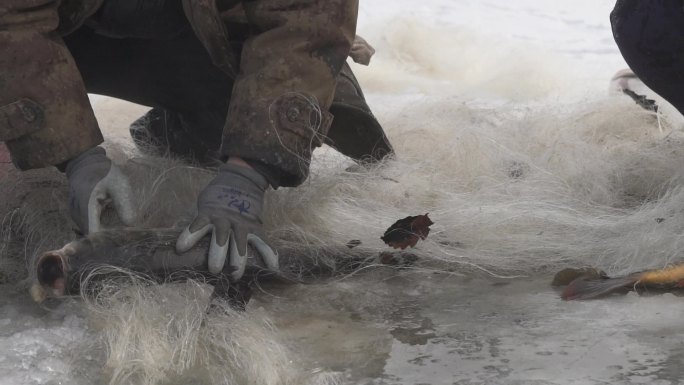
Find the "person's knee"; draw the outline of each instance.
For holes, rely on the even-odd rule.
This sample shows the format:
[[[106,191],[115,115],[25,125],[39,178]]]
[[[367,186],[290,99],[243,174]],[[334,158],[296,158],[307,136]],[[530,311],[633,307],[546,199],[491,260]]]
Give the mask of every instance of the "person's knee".
[[[625,42],[631,41],[625,38],[626,35],[631,36],[632,28],[628,27],[628,21],[634,13],[636,5],[638,7],[638,0],[618,0],[614,8],[610,14],[610,21],[614,38],[619,47]]]
[[[611,22],[615,40],[625,61],[637,76],[650,88],[667,100],[684,113],[684,97],[681,92],[683,84],[680,74],[684,71],[684,12],[682,0],[652,0],[648,1],[632,0],[619,0],[611,14]]]
[[[2,0],[3,5],[0,9],[0,31],[21,31],[45,33],[55,31],[59,25],[58,0]]]
[[[682,0],[653,0],[649,1],[631,0],[618,0],[610,16],[614,38],[624,55],[628,51],[637,50],[644,54],[674,52],[684,47],[684,9]]]

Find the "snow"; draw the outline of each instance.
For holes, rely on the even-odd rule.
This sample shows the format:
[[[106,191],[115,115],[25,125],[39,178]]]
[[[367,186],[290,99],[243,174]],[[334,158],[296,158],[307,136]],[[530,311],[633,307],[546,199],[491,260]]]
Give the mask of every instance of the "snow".
[[[313,247],[325,242],[342,244],[356,238],[369,250],[383,249],[376,232],[404,215],[430,212],[435,224],[429,238],[413,251],[422,258],[448,263],[448,269],[370,270],[309,286],[264,288],[241,319],[213,318],[216,335],[235,340],[246,357],[260,357],[258,363],[242,366],[242,383],[294,383],[294,377],[321,384],[333,377],[343,384],[678,384],[682,376],[684,309],[675,295],[641,296],[634,294],[587,302],[562,302],[550,285],[550,273],[560,266],[595,265],[617,274],[681,262],[684,223],[681,163],[684,159],[681,116],[666,104],[660,121],[644,113],[628,99],[608,96],[608,82],[613,73],[626,66],[612,39],[608,17],[614,2],[602,0],[549,1],[459,0],[372,0],[362,2],[358,30],[379,51],[368,68],[354,66],[369,102],[401,155],[398,163],[367,178],[342,171],[338,159],[319,154],[312,179],[295,192],[280,191],[269,198],[275,213],[267,223],[293,227]],[[199,312],[183,308],[177,293],[155,293],[132,311],[125,302],[111,301],[113,311],[95,316],[76,299],[40,306],[32,304],[23,281],[0,286],[0,385],[106,384],[120,367],[167,377],[158,383],[211,383],[222,357],[179,375],[158,351],[171,348],[175,337],[154,329],[154,320],[175,314],[163,327],[172,328],[196,323]],[[147,109],[98,96],[90,97],[108,141],[127,147],[126,126]],[[144,348],[145,331],[155,338],[155,348],[143,353],[132,349],[112,359],[117,344]],[[220,340],[199,336],[196,347],[221,349]],[[511,181],[510,167],[517,166],[526,177]],[[132,331],[138,340],[125,340],[120,330]],[[149,310],[149,318],[133,315],[141,309]],[[254,333],[254,338],[236,338],[238,333]]]

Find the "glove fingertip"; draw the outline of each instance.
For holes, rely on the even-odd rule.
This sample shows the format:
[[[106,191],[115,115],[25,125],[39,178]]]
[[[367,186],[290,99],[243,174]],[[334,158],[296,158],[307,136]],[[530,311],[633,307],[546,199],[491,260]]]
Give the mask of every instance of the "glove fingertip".
[[[133,200],[131,196],[130,190],[129,186],[128,188],[125,187],[120,190],[126,190],[121,192],[119,189],[113,189],[111,193],[113,199],[114,207],[118,215],[120,220],[127,226],[132,226],[135,222],[137,218],[136,212],[133,206]]]
[[[84,231],[85,234],[91,234],[99,232],[101,230],[101,226],[98,220],[90,221],[89,219],[87,227]]]
[[[179,253],[183,253],[189,250],[193,245],[190,241],[190,232],[188,228],[187,228],[183,230],[183,231],[179,236],[176,243],[176,251]]]
[[[248,239],[249,233],[239,226],[236,226],[233,233],[231,238],[231,242],[235,244],[236,249],[236,253],[240,256],[247,256]]]
[[[86,229],[81,229],[85,234],[89,234],[99,232],[101,229],[101,217],[103,206],[95,199],[91,198],[91,202],[89,202],[88,208],[86,216]]]
[[[269,270],[278,271],[279,269],[279,257],[277,252],[265,241],[260,237],[256,235],[251,234],[248,238],[249,242],[257,251],[261,257],[265,265]]]
[[[217,242],[216,234],[213,234],[208,257],[208,268],[210,273],[215,274],[219,274],[223,270],[227,256],[229,247],[228,241],[222,246]]]
[[[230,264],[233,269],[231,273],[231,278],[233,281],[237,281],[243,277],[246,268],[247,258],[247,254],[246,249],[244,255],[239,252],[237,243],[234,236],[231,236],[230,247]]]
[[[194,232],[190,230],[192,226],[187,227],[183,231],[179,236],[176,243],[176,251],[179,253],[183,253],[191,249],[202,238],[214,227],[210,224],[208,224]]]
[[[136,213],[132,206],[131,202],[125,202],[127,203],[122,202],[117,209],[117,212],[121,221],[127,226],[131,226],[135,224],[137,217]]]

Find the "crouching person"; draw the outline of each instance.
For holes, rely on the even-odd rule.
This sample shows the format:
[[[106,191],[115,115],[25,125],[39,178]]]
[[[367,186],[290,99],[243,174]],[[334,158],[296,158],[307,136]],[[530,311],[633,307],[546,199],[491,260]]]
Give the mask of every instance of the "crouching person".
[[[164,0],[4,0],[0,7],[0,141],[5,142],[16,167],[22,170],[55,166],[65,173],[70,187],[69,207],[72,218],[85,234],[100,230],[100,214],[105,203],[111,200],[124,224],[134,223],[133,196],[128,179],[99,146],[103,139],[86,93],[104,94],[154,108],[130,127],[134,139],[141,147],[191,158],[201,163],[218,167],[216,176],[199,194],[196,217],[177,239],[177,250],[182,254],[210,233],[209,268],[212,272],[230,271],[234,280],[244,273],[248,243],[256,249],[268,267],[278,269],[277,255],[263,235],[261,218],[264,193],[268,187],[295,187],[306,179],[313,149],[325,143],[358,161],[376,161],[394,153],[382,129],[368,107],[346,59],[350,52],[366,62],[373,50],[360,39],[354,47],[358,0],[305,0],[292,7],[291,0]]]

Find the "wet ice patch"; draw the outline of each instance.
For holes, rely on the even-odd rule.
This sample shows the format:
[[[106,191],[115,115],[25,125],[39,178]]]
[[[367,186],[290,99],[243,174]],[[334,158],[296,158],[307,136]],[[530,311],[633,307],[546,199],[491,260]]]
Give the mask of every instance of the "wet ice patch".
[[[3,298],[0,307],[0,381],[1,385],[32,385],[53,384],[61,382],[78,385],[90,383],[88,379],[92,374],[92,365],[99,365],[88,341],[94,339],[95,335],[87,326],[87,321],[75,305],[69,301],[57,307],[38,309],[26,302],[28,298],[25,293],[18,293],[13,289],[3,285],[3,292],[13,293],[14,300]],[[24,299],[21,303],[14,301]]]
[[[491,280],[458,275],[436,274],[386,269],[341,279],[328,284],[286,289],[258,299],[256,303],[274,315],[290,309],[290,313],[273,318],[282,332],[293,337],[307,359],[327,367],[346,367],[345,384],[457,383],[492,384],[652,383],[663,384],[676,383],[676,360],[681,349],[678,338],[682,313],[678,308],[679,298],[669,295],[651,297],[615,296],[603,301],[568,303],[559,301],[557,295],[548,288],[548,277],[531,277],[525,280]],[[321,345],[315,336],[323,336],[327,343]],[[327,298],[323,303],[316,298]]]

